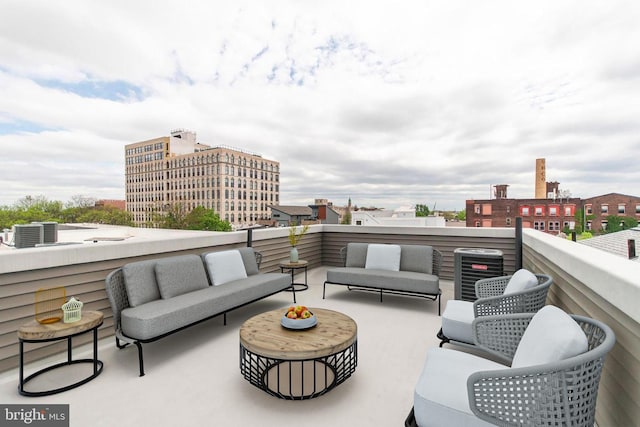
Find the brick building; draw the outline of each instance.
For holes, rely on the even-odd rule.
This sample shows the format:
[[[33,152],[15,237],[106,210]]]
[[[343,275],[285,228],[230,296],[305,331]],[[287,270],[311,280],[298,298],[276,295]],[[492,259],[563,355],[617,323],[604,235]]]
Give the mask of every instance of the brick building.
[[[567,197],[558,197],[558,182],[546,182],[547,198],[517,199],[508,199],[507,194],[507,185],[495,185],[494,199],[484,200],[466,200],[466,227],[515,227],[515,217],[522,217],[523,228],[532,228],[549,233],[556,234],[566,228],[575,229],[576,214],[581,208],[586,211],[587,218],[582,229],[600,232],[606,225],[606,216],[613,215],[624,217],[633,217],[640,221],[640,198],[616,193],[607,194],[586,199]]]

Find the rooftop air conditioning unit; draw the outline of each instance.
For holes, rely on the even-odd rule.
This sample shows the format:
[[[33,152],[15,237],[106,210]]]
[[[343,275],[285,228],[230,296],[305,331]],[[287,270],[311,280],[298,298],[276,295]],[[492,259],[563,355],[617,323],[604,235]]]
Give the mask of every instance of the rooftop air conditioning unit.
[[[22,225],[14,225],[14,239],[15,247],[19,249],[24,248],[36,247],[36,245],[43,243],[44,235],[44,228],[42,224],[26,224]]]
[[[503,276],[503,255],[502,251],[492,249],[470,248],[459,248],[454,250],[454,296],[456,300],[474,301],[477,299],[475,291],[475,282],[480,279]]]
[[[58,239],[58,222],[34,222],[31,224],[41,224],[43,227],[43,243],[46,244],[56,243]]]

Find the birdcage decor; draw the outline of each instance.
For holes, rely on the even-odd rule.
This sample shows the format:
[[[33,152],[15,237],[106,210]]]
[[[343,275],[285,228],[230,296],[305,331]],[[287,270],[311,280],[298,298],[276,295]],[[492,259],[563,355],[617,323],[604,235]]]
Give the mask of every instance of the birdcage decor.
[[[64,313],[64,318],[63,323],[72,323],[81,320],[81,311],[83,304],[81,301],[75,299],[75,297],[71,297],[69,301],[61,306]]]
[[[49,324],[59,322],[63,317],[63,313],[61,307],[66,301],[66,291],[64,287],[54,287],[56,288],[42,289],[38,289],[35,294],[35,315],[36,321],[42,324]]]

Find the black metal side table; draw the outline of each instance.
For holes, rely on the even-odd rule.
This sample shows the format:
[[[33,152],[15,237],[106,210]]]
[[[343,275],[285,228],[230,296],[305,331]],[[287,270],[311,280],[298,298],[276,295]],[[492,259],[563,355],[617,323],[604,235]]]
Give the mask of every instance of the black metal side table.
[[[286,289],[289,291],[295,290],[296,292],[301,291],[308,289],[307,278],[307,273],[308,261],[304,260],[300,260],[296,262],[283,261],[279,264],[281,271],[281,273],[285,273],[285,271],[289,270],[291,274],[291,289]],[[295,283],[294,281],[295,271],[299,269],[304,269],[304,283]]]
[[[22,326],[18,331],[20,359],[19,376],[19,384],[18,388],[21,395],[34,397],[51,395],[69,390],[86,383],[95,378],[102,372],[103,362],[97,359],[98,328],[103,324],[103,313],[99,311],[82,311],[82,317],[79,321],[71,323],[60,322],[48,324],[41,324],[34,320]],[[43,368],[24,379],[24,343],[39,343],[57,341],[67,339],[67,361]],[[81,363],[93,363],[93,372],[89,376],[69,385],[55,389],[39,391],[27,391],[24,387],[27,382],[44,373],[66,366]],[[88,332],[93,332],[93,359],[72,359],[72,338]]]

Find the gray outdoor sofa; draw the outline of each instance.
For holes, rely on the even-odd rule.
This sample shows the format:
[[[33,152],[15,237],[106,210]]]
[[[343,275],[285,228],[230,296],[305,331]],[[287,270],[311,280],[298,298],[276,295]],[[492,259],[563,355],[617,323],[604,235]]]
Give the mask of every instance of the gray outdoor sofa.
[[[388,293],[422,297],[438,302],[438,315],[440,315],[440,302],[441,292],[439,284],[439,277],[442,260],[442,254],[431,246],[423,245],[405,245],[358,243],[352,242],[339,251],[345,267],[330,268],[327,272],[327,279],[323,285],[323,300],[325,297],[326,285],[331,284],[347,286],[349,290],[373,290],[380,293],[381,302],[383,293]]]
[[[207,253],[202,255],[181,255],[129,263],[111,272],[106,279],[106,290],[113,314],[116,340],[119,349],[133,343],[138,348],[140,376],[144,375],[143,353],[141,343],[152,342],[193,325],[222,314],[226,325],[226,313],[237,308],[287,289],[292,290],[295,303],[295,291],[291,287],[291,279],[288,274],[259,272],[261,254],[248,247],[242,249]]]

